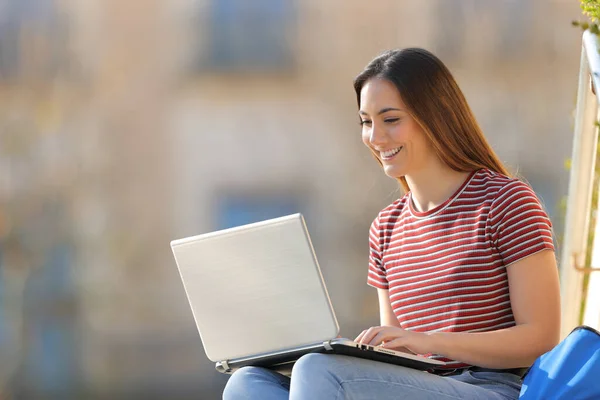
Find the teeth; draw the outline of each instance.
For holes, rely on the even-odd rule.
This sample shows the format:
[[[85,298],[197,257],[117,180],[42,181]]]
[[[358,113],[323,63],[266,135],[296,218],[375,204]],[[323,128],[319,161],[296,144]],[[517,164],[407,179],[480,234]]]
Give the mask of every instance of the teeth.
[[[381,155],[386,158],[387,158],[391,157],[399,152],[399,151],[403,148],[401,147],[395,149],[383,152],[381,152]]]

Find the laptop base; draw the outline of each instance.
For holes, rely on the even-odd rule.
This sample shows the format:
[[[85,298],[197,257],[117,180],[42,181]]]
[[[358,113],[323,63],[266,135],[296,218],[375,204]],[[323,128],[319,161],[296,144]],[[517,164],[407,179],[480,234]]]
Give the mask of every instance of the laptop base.
[[[444,362],[410,354],[396,352],[391,350],[365,345],[361,345],[347,339],[335,339],[322,343],[277,353],[230,361],[217,362],[215,367],[220,373],[231,374],[236,370],[245,366],[254,366],[267,368],[284,374],[289,376],[294,363],[305,354],[316,353],[337,354],[397,365],[419,370],[431,370],[445,366]]]

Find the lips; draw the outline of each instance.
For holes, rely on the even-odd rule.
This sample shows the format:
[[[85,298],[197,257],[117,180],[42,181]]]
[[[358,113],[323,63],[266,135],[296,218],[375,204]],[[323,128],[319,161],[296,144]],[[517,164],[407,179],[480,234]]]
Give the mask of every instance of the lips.
[[[382,160],[388,160],[393,158],[401,151],[403,147],[402,146],[397,148],[384,151],[381,151],[380,154]]]

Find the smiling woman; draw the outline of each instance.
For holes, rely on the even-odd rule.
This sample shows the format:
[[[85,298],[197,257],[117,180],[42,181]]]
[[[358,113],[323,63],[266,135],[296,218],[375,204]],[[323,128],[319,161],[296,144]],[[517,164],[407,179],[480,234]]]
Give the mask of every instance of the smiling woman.
[[[363,141],[381,163],[386,174],[391,177],[402,177],[406,175],[407,170],[418,168],[436,160],[435,154],[423,130],[408,111],[400,96],[398,91],[392,83],[383,79],[373,79],[366,83],[361,91],[361,108],[359,112],[361,119]],[[386,106],[391,104],[395,105],[395,107]]]
[[[373,60],[355,80],[354,85],[360,110],[361,122],[363,126],[363,141],[372,151],[379,162],[385,161],[379,156],[378,148],[396,140],[405,140],[414,141],[420,156],[435,156],[419,163],[424,166],[431,165],[426,161],[441,162],[454,171],[467,172],[482,168],[488,168],[504,175],[510,175],[487,142],[463,94],[447,67],[434,55],[422,49],[413,48],[386,52]],[[406,181],[406,174],[387,174],[399,179],[405,191],[411,190]],[[382,131],[386,125],[385,134],[379,135],[374,126],[380,125]],[[408,121],[399,128],[398,124],[404,120]]]
[[[364,399],[518,399],[523,369],[558,342],[560,321],[558,277],[553,244],[551,222],[532,189],[517,179],[511,178],[485,139],[461,91],[448,70],[440,60],[426,50],[413,48],[386,52],[372,61],[354,82],[358,102],[362,139],[388,176],[399,180],[407,193],[381,211],[373,221],[369,234],[368,284],[379,290],[380,325],[366,329],[355,339],[358,343],[410,352],[445,361],[447,368],[429,374],[399,366],[337,355],[310,354],[301,358],[294,366],[291,379],[257,367],[243,368],[232,374],[223,398],[290,399],[328,399],[341,398]]]

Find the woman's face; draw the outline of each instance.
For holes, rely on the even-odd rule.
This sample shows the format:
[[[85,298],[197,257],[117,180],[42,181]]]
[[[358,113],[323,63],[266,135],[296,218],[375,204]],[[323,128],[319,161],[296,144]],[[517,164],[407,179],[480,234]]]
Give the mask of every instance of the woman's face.
[[[436,157],[425,134],[417,122],[412,118],[403,102],[397,89],[391,82],[381,79],[371,79],[363,86],[360,96],[361,107],[359,111],[362,128],[362,138],[365,145],[372,149],[381,162],[386,174],[393,178],[399,178],[410,174],[424,167],[432,157]]]

